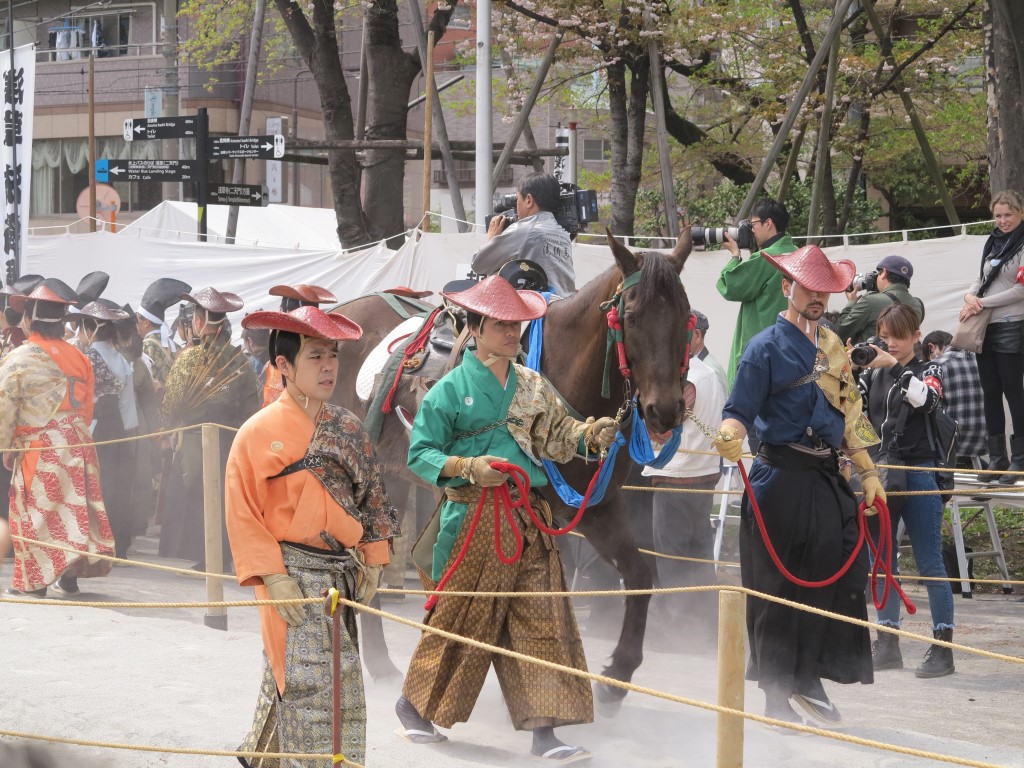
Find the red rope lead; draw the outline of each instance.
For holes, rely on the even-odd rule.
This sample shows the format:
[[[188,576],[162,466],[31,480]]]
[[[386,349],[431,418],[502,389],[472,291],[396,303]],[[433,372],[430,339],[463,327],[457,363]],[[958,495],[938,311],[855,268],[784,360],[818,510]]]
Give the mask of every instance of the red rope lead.
[[[404,350],[403,357],[387,395],[380,410],[386,414],[391,412],[395,395],[405,368],[405,362],[418,352],[422,351],[427,341],[437,315],[443,308],[439,307],[432,311],[417,334]]]
[[[873,556],[872,577],[872,596],[876,609],[882,608],[887,600],[890,584],[900,596],[910,614],[916,613],[916,607],[907,597],[893,576],[890,565],[892,556],[891,527],[889,509],[883,500],[875,498],[874,506],[878,511],[880,530],[879,542],[876,546],[867,530],[865,510],[867,505],[862,501],[858,509],[859,536],[853,551],[848,559],[834,575],[824,580],[812,581],[802,579],[792,574],[783,564],[774,547],[767,532],[759,505],[751,487],[743,462],[739,461],[738,465],[747,495],[766,548],[775,566],[791,582],[804,588],[820,588],[832,585],[848,571],[856,559],[866,540]],[[878,601],[876,589],[876,578],[880,567],[885,578],[882,601]]]
[[[579,508],[572,521],[563,530],[547,526],[529,503],[530,482],[527,472],[514,464],[503,462],[491,462],[492,468],[510,475],[519,492],[520,500],[513,502],[507,483],[496,487],[483,489],[479,498],[465,538],[455,559],[443,575],[425,605],[425,610],[430,611],[435,607],[440,593],[464,560],[488,499],[491,499],[494,513],[495,547],[498,559],[505,564],[514,564],[521,558],[524,546],[523,537],[513,513],[514,508],[524,508],[528,516],[539,529],[549,535],[556,536],[565,535],[577,527],[587,507],[603,464],[603,459],[598,463],[597,470],[589,484]],[[501,540],[501,522],[502,512],[511,528],[516,544],[513,554],[505,555]]]

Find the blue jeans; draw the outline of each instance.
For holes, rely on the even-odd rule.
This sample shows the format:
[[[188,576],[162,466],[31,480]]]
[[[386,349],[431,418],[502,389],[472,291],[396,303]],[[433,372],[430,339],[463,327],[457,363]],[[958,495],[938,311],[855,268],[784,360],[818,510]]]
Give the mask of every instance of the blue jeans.
[[[946,574],[942,554],[941,529],[944,505],[938,494],[905,497],[901,513],[890,518],[895,551],[895,540],[900,518],[904,520],[919,574],[923,576],[946,578]],[[949,582],[927,581],[926,586],[933,626],[936,630],[953,628],[954,609],[952,591]],[[886,605],[878,611],[878,624],[894,627],[900,627],[900,599],[894,591],[890,591]],[[937,490],[934,471],[907,471],[907,489],[911,491]],[[919,462],[915,466],[929,467],[934,466],[932,462]],[[880,596],[883,584],[880,574],[877,588]],[[898,565],[894,556],[893,569],[894,573],[898,572]]]

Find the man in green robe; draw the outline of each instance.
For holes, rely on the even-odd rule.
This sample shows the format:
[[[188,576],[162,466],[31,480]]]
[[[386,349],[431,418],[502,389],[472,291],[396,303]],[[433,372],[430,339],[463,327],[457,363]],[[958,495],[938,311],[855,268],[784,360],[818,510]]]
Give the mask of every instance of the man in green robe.
[[[781,290],[781,273],[762,258],[762,254],[779,255],[797,251],[797,246],[785,232],[789,222],[789,215],[782,203],[767,198],[756,203],[749,218],[757,248],[744,262],[736,241],[726,233],[724,247],[733,257],[723,268],[717,283],[718,292],[728,301],[741,302],[733,339],[728,370],[728,387],[732,387],[735,381],[737,364],[749,340],[759,332],[774,325],[778,314],[786,309],[787,301]]]
[[[513,516],[523,539],[522,555],[511,564],[500,561],[496,553],[495,518],[488,500],[463,557],[459,558],[482,493],[506,484],[510,476],[491,465],[500,461],[515,464],[530,476],[530,504],[550,526],[551,508],[532,490],[548,483],[537,458],[563,462],[609,447],[619,428],[613,418],[582,422],[570,417],[551,385],[539,374],[514,363],[521,338],[520,322],[544,315],[545,299],[533,291],[517,291],[500,276],[492,276],[466,291],[443,296],[468,310],[468,323],[476,342],[476,354],[467,353],[462,364],[431,387],[416,416],[410,441],[409,468],[424,480],[445,490],[433,552],[430,577],[436,582],[449,572],[446,591],[519,592],[565,591],[565,583],[557,546],[519,507]],[[565,762],[589,756],[585,749],[561,743],[554,735],[554,727],[593,721],[591,689],[585,680],[424,633],[413,655],[396,711],[404,729],[401,735],[418,744],[445,740],[436,729],[468,720],[492,662],[515,729],[533,731],[532,755],[546,760]],[[568,598],[446,597],[443,593],[425,622],[431,626],[577,669],[586,669],[585,656]],[[502,517],[500,543],[506,557],[517,549],[510,522]]]

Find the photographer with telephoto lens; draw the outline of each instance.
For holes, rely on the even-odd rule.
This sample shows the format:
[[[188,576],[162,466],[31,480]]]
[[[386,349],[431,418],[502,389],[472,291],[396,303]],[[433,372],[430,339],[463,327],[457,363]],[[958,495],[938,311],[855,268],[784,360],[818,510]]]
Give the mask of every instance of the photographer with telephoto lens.
[[[897,255],[883,257],[873,272],[856,276],[846,291],[848,303],[840,314],[837,324],[839,337],[855,345],[861,344],[876,334],[876,321],[883,309],[895,304],[909,305],[917,314],[919,322],[924,322],[925,309],[922,301],[912,296],[909,291],[910,281],[913,275],[913,265],[906,259]]]
[[[474,257],[471,264],[474,272],[481,275],[495,275],[508,261],[525,259],[538,263],[549,279],[549,289],[558,296],[568,296],[576,291],[570,235],[556,220],[554,214],[560,203],[561,188],[555,176],[545,173],[531,173],[521,180],[517,188],[515,221],[511,223],[509,217],[497,215],[490,220],[487,230],[487,241]]]
[[[781,273],[773,266],[762,259],[762,254],[780,255],[797,251],[797,246],[785,232],[790,216],[782,203],[765,198],[754,205],[749,219],[756,247],[745,261],[742,257],[739,244],[728,232],[724,233],[723,246],[733,257],[722,269],[717,285],[719,293],[728,301],[740,302],[740,306],[729,363],[728,374],[730,388],[735,380],[737,363],[749,340],[760,331],[775,324],[777,315],[786,309],[786,299],[781,290]]]
[[[942,402],[942,372],[939,366],[923,362],[915,356],[914,345],[921,338],[918,314],[909,306],[893,304],[882,310],[877,319],[878,332],[888,351],[879,345],[867,348],[875,352],[860,380],[869,420],[881,437],[880,446],[869,449],[878,464],[914,466],[918,469],[886,471],[886,491],[931,491],[931,494],[900,497],[889,496],[892,534],[894,541],[901,518],[905,523],[918,572],[921,576],[946,578],[941,537],[943,510],[934,469],[937,459],[929,431],[935,433],[936,412]],[[952,642],[954,609],[951,587],[948,581],[926,581],[934,638]],[[871,651],[874,670],[901,669],[903,664],[898,635],[880,633]],[[933,678],[953,674],[955,670],[951,649],[932,644],[915,672],[918,678]],[[878,624],[893,628],[900,628],[900,601],[892,595],[878,613]],[[894,558],[894,572],[899,562]]]

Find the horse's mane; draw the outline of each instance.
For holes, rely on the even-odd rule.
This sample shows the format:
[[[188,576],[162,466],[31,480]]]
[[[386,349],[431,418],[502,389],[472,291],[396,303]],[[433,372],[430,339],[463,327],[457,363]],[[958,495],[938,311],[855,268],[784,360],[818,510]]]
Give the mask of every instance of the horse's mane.
[[[685,292],[682,287],[677,270],[667,256],[656,251],[648,251],[639,255],[642,259],[641,274],[636,300],[638,305],[642,306],[659,298],[668,300],[676,311],[682,312],[686,305]]]

